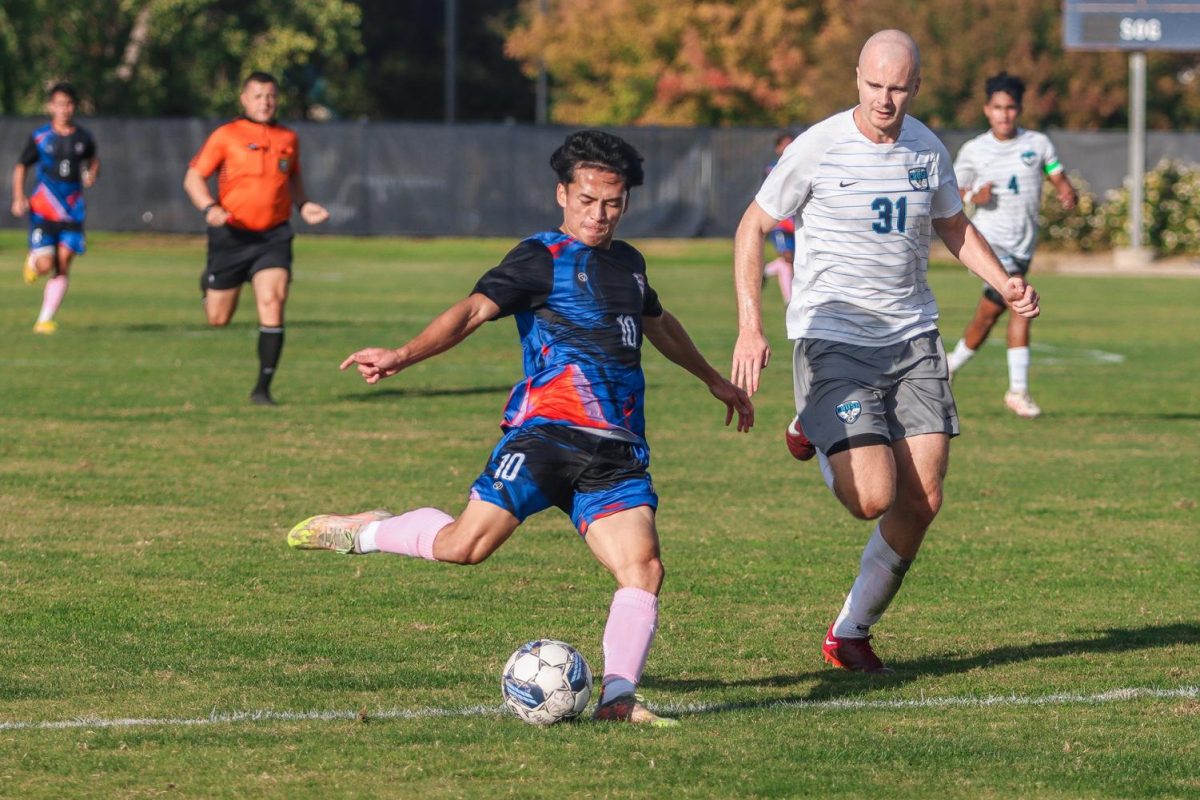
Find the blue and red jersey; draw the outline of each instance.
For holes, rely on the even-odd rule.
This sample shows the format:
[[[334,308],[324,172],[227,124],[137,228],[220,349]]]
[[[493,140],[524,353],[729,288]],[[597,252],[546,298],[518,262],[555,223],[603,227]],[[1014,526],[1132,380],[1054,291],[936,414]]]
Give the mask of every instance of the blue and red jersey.
[[[564,425],[600,430],[644,444],[645,426],[644,407],[645,381],[641,366],[642,317],[657,317],[664,313],[656,292],[648,284],[644,257],[634,248],[623,241],[613,241],[608,249],[594,249],[561,232],[544,232],[524,240],[478,281],[473,291],[484,295],[501,306],[497,318],[514,315],[523,350],[525,379],[513,388],[504,412],[503,429],[534,425]]]
[[[19,162],[27,167],[37,163],[36,184],[30,199],[31,224],[41,221],[82,225],[86,215],[86,206],[83,198],[82,175],[83,166],[97,155],[95,141],[88,130],[78,126],[68,135],[59,135],[49,123],[32,132],[19,158]]]

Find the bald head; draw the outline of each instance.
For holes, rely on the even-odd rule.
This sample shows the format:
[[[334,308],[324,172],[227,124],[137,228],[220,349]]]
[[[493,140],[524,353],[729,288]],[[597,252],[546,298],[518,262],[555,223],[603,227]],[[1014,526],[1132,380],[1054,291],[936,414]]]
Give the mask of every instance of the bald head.
[[[904,65],[909,67],[913,78],[920,78],[920,53],[915,41],[905,32],[894,29],[878,31],[868,39],[860,52],[858,67],[861,71],[866,63],[877,65],[883,63],[890,65]]]
[[[915,41],[907,34],[898,30],[883,30],[870,37],[860,52],[857,71],[859,106],[855,113],[855,120],[861,132],[874,142],[895,141],[899,134],[909,104],[920,88],[920,56]]]

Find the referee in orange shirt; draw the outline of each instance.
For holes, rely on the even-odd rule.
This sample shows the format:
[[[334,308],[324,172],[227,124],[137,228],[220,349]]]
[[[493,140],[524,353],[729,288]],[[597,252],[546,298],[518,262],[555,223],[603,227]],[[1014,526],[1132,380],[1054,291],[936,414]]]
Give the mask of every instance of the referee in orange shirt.
[[[201,211],[208,226],[207,266],[200,281],[208,323],[216,328],[228,325],[236,309],[242,285],[248,280],[253,286],[260,326],[258,343],[259,377],[249,399],[259,405],[275,405],[269,387],[281,355],[284,338],[284,311],[291,275],[293,232],[289,222],[293,202],[305,222],[313,226],[329,219],[328,210],[307,198],[301,177],[298,136],[293,131],[277,123],[278,83],[269,73],[253,72],[245,80],[240,98],[244,116],[215,130],[188,166],[183,185],[192,203]],[[218,169],[218,199],[213,199],[207,180]]]

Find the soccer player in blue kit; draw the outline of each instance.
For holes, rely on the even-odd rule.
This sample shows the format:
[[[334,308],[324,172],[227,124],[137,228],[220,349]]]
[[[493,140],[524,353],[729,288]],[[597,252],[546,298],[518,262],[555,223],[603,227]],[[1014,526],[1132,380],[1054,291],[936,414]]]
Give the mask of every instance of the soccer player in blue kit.
[[[726,425],[738,414],[738,431],[750,431],[754,411],[747,395],[719,374],[702,356],[679,321],[663,308],[646,277],[645,259],[635,248],[612,237],[629,203],[630,190],[642,183],[641,155],[620,137],[590,129],[569,135],[549,161],[558,177],[556,196],[564,214],[560,229],[527,237],[478,281],[470,295],[438,316],[416,337],[398,349],[368,348],[351,354],[340,367],[355,366],[369,385],[451,348],[489,320],[514,315],[523,347],[525,377],[512,389],[502,421],[503,436],[471,490],[467,506],[457,519],[435,508],[419,508],[397,516],[382,510],[346,516],[320,515],[301,521],[287,536],[291,546],[350,554],[385,552],[459,564],[479,564],[497,550],[527,517],[554,505],[566,512],[595,556],[618,582],[603,637],[604,663],[602,692],[594,718],[660,726],[675,723],[648,710],[635,691],[658,625],[658,597],[664,574],[654,516],[658,501],[648,470],[649,453],[644,434],[644,378],[640,363],[643,334],[666,357],[699,378],[726,408]]]
[[[94,138],[87,130],[73,123],[77,97],[74,86],[60,82],[50,88],[47,107],[51,121],[35,130],[29,137],[12,173],[12,214],[19,218],[28,212],[30,220],[29,251],[23,270],[24,281],[32,286],[41,276],[53,273],[44,290],[42,307],[33,329],[36,334],[53,334],[58,330],[54,317],[67,293],[70,268],[74,257],[85,252],[84,221],[87,213],[82,190],[93,185],[100,171]],[[29,197],[25,195],[26,169],[37,164],[35,189]]]

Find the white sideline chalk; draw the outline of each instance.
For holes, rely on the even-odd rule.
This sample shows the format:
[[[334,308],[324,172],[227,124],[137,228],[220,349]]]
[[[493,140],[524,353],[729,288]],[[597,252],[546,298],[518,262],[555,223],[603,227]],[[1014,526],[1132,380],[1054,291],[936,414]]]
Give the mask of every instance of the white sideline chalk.
[[[1172,689],[1140,688],[1121,688],[1093,694],[1064,693],[1035,696],[1010,695],[977,697],[971,696],[924,697],[917,699],[874,699],[781,700],[760,703],[750,702],[672,704],[652,704],[652,710],[666,714],[694,715],[744,710],[808,709],[813,710],[876,710],[939,708],[1029,707],[1079,704],[1094,705],[1140,700],[1200,699],[1200,686],[1186,686]],[[256,710],[213,713],[206,717],[186,718],[82,718],[42,721],[0,721],[0,731],[148,727],[184,727],[254,722],[347,721],[363,718],[370,720],[406,720],[440,718],[501,716],[508,714],[502,706],[478,705],[458,708],[390,709],[364,712],[340,710],[298,712],[290,711]]]

